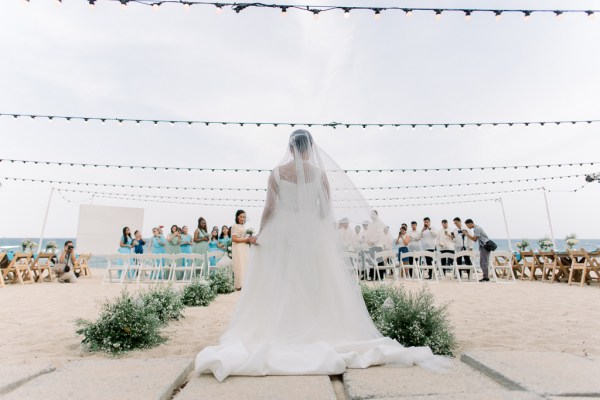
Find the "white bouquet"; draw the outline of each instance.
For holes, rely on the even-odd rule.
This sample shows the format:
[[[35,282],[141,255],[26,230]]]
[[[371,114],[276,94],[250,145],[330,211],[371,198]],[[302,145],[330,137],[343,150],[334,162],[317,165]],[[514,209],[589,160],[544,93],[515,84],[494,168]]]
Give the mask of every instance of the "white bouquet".
[[[551,249],[554,245],[551,239],[547,236],[544,237],[538,241],[538,244],[542,251],[546,251]]]
[[[37,243],[36,243],[29,239],[25,239],[21,244],[23,251],[32,251],[33,248],[37,247]]]
[[[530,245],[530,243],[525,239],[523,239],[523,240],[517,243],[516,242],[516,247],[520,249],[521,251],[525,251]]]
[[[57,248],[58,247],[55,241],[49,241],[46,245],[45,251],[46,250],[48,250],[55,251]]]
[[[579,242],[575,233],[572,233],[566,236],[566,243],[568,247],[568,248],[572,250],[577,243]]]
[[[249,228],[246,230],[246,234],[250,236],[252,236],[254,234],[254,230],[253,228]]]

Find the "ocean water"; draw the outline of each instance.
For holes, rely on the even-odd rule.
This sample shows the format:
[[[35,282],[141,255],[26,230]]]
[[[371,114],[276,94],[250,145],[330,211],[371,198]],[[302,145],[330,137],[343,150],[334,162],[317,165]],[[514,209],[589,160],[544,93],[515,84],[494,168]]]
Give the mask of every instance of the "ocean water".
[[[0,251],[8,251],[6,250],[20,251],[22,241],[26,238],[0,238]],[[579,248],[583,248],[589,251],[594,251],[600,249],[600,239],[579,239],[579,243],[574,247]],[[95,268],[103,268],[106,264],[105,258],[100,255],[93,255],[89,262],[90,267]],[[55,241],[61,250],[66,240],[72,240],[75,244],[75,250],[76,248],[76,238],[48,238],[43,240],[42,245],[43,250],[49,241]],[[506,238],[502,239],[492,239],[498,246],[498,250],[509,250],[508,240]],[[564,251],[567,247],[564,239],[556,239],[556,251]],[[537,245],[538,239],[525,239],[531,244],[531,248],[536,249],[540,247]],[[517,240],[511,240],[512,248],[513,251],[517,251],[516,243],[521,241],[521,239]],[[4,248],[4,246],[16,246],[15,248],[11,249]],[[37,239],[30,239],[37,243]],[[397,247],[395,247],[395,251],[397,251]]]

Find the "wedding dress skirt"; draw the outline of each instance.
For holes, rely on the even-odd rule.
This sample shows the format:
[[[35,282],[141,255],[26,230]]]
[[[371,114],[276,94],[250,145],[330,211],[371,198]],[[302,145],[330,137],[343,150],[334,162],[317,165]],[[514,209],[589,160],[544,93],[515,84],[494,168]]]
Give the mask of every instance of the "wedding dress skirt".
[[[280,207],[262,231],[258,245],[252,246],[247,272],[237,307],[229,327],[220,339],[219,345],[205,348],[196,357],[196,373],[212,372],[220,382],[230,375],[262,376],[267,375],[331,375],[343,373],[346,368],[360,368],[389,363],[406,366],[428,363],[436,358],[428,347],[406,348],[394,340],[382,336],[375,327],[367,311],[355,277],[348,271],[349,266],[342,252],[336,248],[336,231],[329,218],[320,218],[317,213],[299,212],[292,207]],[[285,188],[285,182],[280,182],[282,192]]]

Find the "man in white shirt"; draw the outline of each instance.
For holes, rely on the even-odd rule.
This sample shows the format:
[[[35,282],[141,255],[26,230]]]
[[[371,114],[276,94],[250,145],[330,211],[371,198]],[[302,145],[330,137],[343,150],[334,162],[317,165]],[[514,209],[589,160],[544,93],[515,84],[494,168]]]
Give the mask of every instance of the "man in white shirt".
[[[389,227],[387,225],[384,229],[384,233],[383,250],[386,251],[391,251],[393,246],[393,238],[389,231]]]
[[[431,222],[429,217],[425,217],[423,221],[424,221],[424,225],[422,229],[422,234],[421,245],[423,250],[435,252],[436,248],[436,241],[438,235],[436,231],[431,228]],[[433,265],[433,257],[425,257],[426,263],[428,265]],[[428,274],[428,279],[432,278],[433,269],[429,269]]]
[[[448,226],[448,222],[445,218],[442,222],[442,227],[438,233],[438,248],[442,254],[446,253],[455,254],[454,245],[452,233]],[[453,260],[441,257],[441,262],[442,266],[453,266]],[[443,268],[444,271],[451,270],[447,268]]]
[[[349,224],[349,218],[342,218],[339,222],[338,236],[341,244],[345,251],[354,251],[354,232],[350,229]]]
[[[408,245],[408,248],[410,252],[419,251],[421,250],[421,246],[422,232],[417,230],[417,222],[412,220],[411,224],[411,228],[407,233],[410,238],[410,241]]]
[[[472,251],[474,242],[464,233],[469,233],[467,227],[462,225],[461,219],[457,217],[453,220],[455,227],[452,233],[455,251],[458,252],[467,250]],[[462,257],[457,257],[457,265],[465,265],[470,266],[472,265],[472,261],[470,256],[466,256]],[[462,273],[462,271],[466,271],[470,280],[471,269],[459,269],[459,273]]]

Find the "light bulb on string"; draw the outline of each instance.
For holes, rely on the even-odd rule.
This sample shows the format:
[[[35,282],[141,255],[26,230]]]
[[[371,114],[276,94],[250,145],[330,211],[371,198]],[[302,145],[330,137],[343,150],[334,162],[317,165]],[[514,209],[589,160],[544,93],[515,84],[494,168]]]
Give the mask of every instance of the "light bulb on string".
[[[555,11],[556,19],[560,21],[561,20],[563,19],[564,15],[562,11]]]
[[[160,3],[154,3],[153,2],[152,7],[154,10],[158,10],[160,5]]]
[[[524,20],[527,21],[531,18],[531,12],[529,11],[525,11],[523,12],[524,14]]]
[[[411,125],[413,132],[416,128],[416,125],[412,124],[414,125]]]
[[[350,8],[344,8],[344,15],[343,13],[344,18],[348,19],[350,16]]]
[[[430,131],[433,130],[433,125],[431,124],[429,125],[428,126]]]
[[[435,11],[435,19],[439,21],[442,17],[442,10],[438,9],[436,10]]]
[[[586,15],[587,14],[589,20],[591,20],[595,19],[595,15],[594,11],[586,11]]]
[[[464,11],[465,13],[465,21],[470,21],[471,19],[471,15],[472,11],[470,10],[466,10]]]
[[[409,18],[413,16],[413,10],[411,9],[404,9],[406,17],[410,17]]]
[[[401,126],[400,125],[396,125],[396,130],[400,130]]]
[[[92,10],[95,6],[95,4],[96,0],[88,0],[88,2],[91,9],[92,7]]]
[[[289,7],[281,7],[281,16],[285,16],[284,17],[287,15],[287,8]]]
[[[223,10],[222,7],[224,7],[220,4],[216,4],[215,7],[216,5],[216,11],[215,9],[216,14],[221,14]]]
[[[319,19],[319,15],[320,11],[318,10],[314,10],[312,11],[313,13],[313,17],[316,21],[317,20]]]
[[[120,0],[122,8],[125,9],[126,9],[127,5],[127,4],[129,0]]]
[[[381,9],[373,9],[374,13],[374,17],[376,20],[380,19],[381,15]]]
[[[191,4],[188,2],[184,2],[182,3],[185,10],[189,10],[191,8]]]
[[[61,5],[62,1],[63,0],[55,0],[57,5]]]
[[[495,11],[494,12],[496,21],[500,21],[502,17],[502,11],[498,10],[497,10]]]

